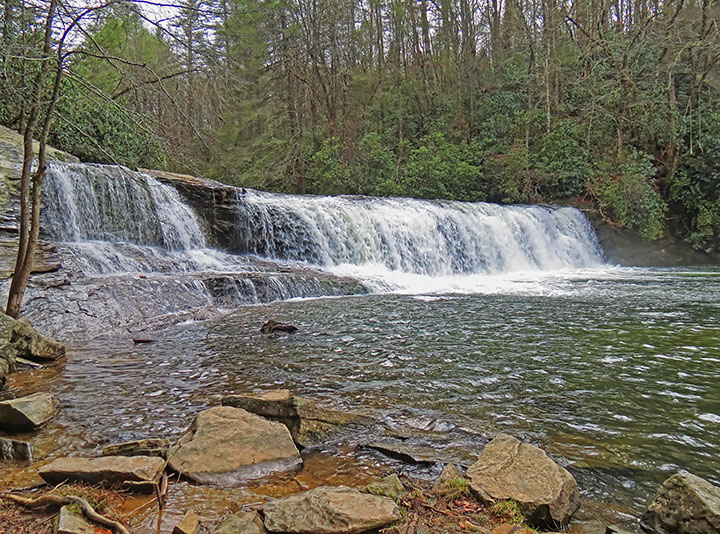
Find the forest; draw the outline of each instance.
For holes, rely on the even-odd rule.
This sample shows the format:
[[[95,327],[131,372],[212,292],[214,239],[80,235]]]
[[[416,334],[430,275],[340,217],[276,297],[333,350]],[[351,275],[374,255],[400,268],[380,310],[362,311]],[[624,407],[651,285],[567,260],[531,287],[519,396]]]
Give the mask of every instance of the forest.
[[[720,247],[720,2],[713,0],[240,0],[134,1],[2,0],[2,51],[0,55],[0,124],[22,131],[31,120],[47,127],[47,142],[84,160],[201,175],[235,185],[289,193],[385,195],[514,203],[569,204],[595,210],[607,223],[654,241],[671,235],[709,253]],[[39,118],[29,111],[35,95]]]

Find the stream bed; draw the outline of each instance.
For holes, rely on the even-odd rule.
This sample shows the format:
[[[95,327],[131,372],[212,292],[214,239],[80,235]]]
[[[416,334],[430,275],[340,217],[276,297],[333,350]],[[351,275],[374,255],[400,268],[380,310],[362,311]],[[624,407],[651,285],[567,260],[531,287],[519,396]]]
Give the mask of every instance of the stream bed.
[[[575,474],[584,497],[642,510],[666,476],[682,468],[720,484],[720,271],[716,269],[605,269],[510,282],[488,279],[486,293],[387,294],[295,300],[239,308],[220,319],[184,323],[146,334],[155,342],[135,345],[130,335],[99,338],[71,345],[66,362],[54,368],[20,372],[10,378],[16,395],[46,389],[57,395],[63,407],[62,415],[33,438],[38,455],[94,454],[109,443],[148,437],[179,438],[198,411],[219,403],[222,395],[287,388],[324,404],[375,415],[389,431],[424,433],[441,450],[464,449],[471,458],[493,434],[504,431],[538,444]],[[329,481],[360,486],[374,475],[399,466],[353,446],[373,436],[355,436],[322,454],[322,450],[305,451],[306,473],[285,481],[277,477],[232,490],[210,489],[185,483],[174,485],[167,514],[178,517],[189,504],[205,502],[208,511],[252,501],[259,494],[281,494],[299,491],[298,477],[307,488]],[[0,482],[11,486],[27,484],[34,478],[21,465],[0,463]],[[290,322],[300,328],[296,335],[263,336],[257,330],[269,318]],[[156,519],[150,512],[139,519],[154,532]],[[173,526],[161,521],[161,532]]]

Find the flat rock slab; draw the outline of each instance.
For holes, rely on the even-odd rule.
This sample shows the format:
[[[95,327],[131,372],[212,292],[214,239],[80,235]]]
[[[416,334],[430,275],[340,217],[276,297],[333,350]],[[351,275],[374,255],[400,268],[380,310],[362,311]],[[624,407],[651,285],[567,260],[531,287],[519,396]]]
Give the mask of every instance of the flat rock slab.
[[[568,471],[558,465],[546,455],[544,451],[530,444],[522,443],[509,435],[501,434],[485,446],[476,463],[471,466],[466,473],[471,489],[484,501],[488,503],[511,499],[516,501],[528,524],[542,528],[566,525],[579,507],[579,494],[576,481]]]
[[[366,425],[370,423],[370,419],[357,414],[323,407],[308,399],[295,396],[287,389],[280,389],[267,392],[259,396],[255,395],[229,395],[222,398],[222,405],[236,407],[272,420],[280,422],[287,426],[294,440],[298,445],[305,446],[315,445],[334,435],[350,429],[352,425]]]
[[[0,402],[0,428],[13,429],[33,429],[42,426],[57,415],[59,404],[55,397],[47,393],[36,393],[31,395],[10,400]]]
[[[175,471],[196,482],[224,486],[231,486],[248,479],[261,477],[276,471],[288,470],[301,464],[300,455],[286,426],[277,422],[270,421],[241,409],[227,406],[219,406],[199,413],[190,429],[168,453],[168,465]]]
[[[169,442],[164,439],[143,439],[115,444],[104,447],[102,453],[103,456],[155,456],[165,458],[169,447]]]
[[[443,463],[447,461],[438,451],[430,447],[420,445],[399,443],[387,441],[377,441],[366,444],[366,447],[377,451],[388,457],[412,464],[432,464],[440,462]]]
[[[677,473],[666,480],[659,489],[653,501],[642,518],[643,529],[653,532],[668,534],[720,534],[720,487],[714,485],[705,479],[689,473]]]
[[[292,393],[286,389],[279,389],[270,391],[261,395],[229,395],[222,398],[222,405],[243,409],[251,413],[274,420],[281,419],[288,419],[296,417],[297,415],[294,405]]]
[[[33,457],[33,446],[28,442],[4,438],[0,438],[0,459],[27,461],[31,461]]]
[[[362,493],[354,489],[341,487],[321,487],[295,495],[273,501],[265,505],[263,509],[266,529],[272,532],[279,532],[303,534],[354,534],[384,527],[401,519],[400,511],[393,500],[389,498]]]
[[[267,532],[263,524],[262,520],[257,512],[239,512],[226,518],[216,530],[214,534],[266,534]]]
[[[111,487],[118,486],[131,490],[144,491],[153,491],[165,467],[163,458],[138,456],[134,457],[112,456],[107,457],[91,458],[70,457],[60,458],[38,469],[39,474],[47,483],[55,485],[67,480],[98,484]]]

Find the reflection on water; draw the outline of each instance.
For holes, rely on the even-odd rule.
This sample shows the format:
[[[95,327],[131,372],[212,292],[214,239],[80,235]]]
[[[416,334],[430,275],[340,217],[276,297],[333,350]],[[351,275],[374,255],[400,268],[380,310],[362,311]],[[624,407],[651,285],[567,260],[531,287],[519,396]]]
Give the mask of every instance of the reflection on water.
[[[489,435],[498,431],[509,432],[544,446],[558,460],[572,464],[584,494],[640,507],[667,475],[682,468],[719,483],[720,415],[720,293],[717,272],[616,270],[597,276],[546,279],[543,293],[412,296],[382,295],[283,302],[239,309],[221,320],[183,324],[158,332],[156,343],[133,345],[131,339],[99,339],[73,347],[63,369],[34,371],[63,402],[63,414],[33,439],[40,454],[92,454],[108,443],[143,437],[178,438],[184,431],[195,413],[219,402],[221,395],[286,387],[326,403],[375,413],[392,429],[418,429],[450,439],[466,430]],[[293,323],[301,329],[295,336],[261,336],[258,327],[270,317]],[[303,483],[301,478],[268,482],[271,487],[235,489],[251,500],[256,492],[282,494]],[[207,490],[186,484],[175,488],[176,511]],[[38,383],[19,374],[10,381],[19,392],[33,392]],[[320,477],[329,481],[349,468],[340,462]],[[365,470],[356,456],[348,454],[356,482]],[[3,463],[0,474],[7,482],[18,474]],[[235,495],[222,498],[237,503]]]

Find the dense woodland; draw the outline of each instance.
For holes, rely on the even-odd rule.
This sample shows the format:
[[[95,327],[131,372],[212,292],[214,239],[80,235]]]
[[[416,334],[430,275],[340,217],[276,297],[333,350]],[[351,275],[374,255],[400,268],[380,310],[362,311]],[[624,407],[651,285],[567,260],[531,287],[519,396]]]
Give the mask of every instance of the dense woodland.
[[[2,0],[2,53],[0,57],[0,123],[21,130],[27,123],[34,89],[40,88],[41,116],[56,95],[48,142],[84,159],[192,173],[243,186],[297,193],[391,195],[516,203],[571,203],[591,207],[616,227],[634,229],[647,239],[658,239],[670,232],[703,251],[720,248],[720,4],[717,0],[193,0],[173,4],[148,0],[69,3],[65,0]],[[64,73],[62,78],[37,74],[39,70]],[[43,38],[46,25],[54,27],[49,42]]]

